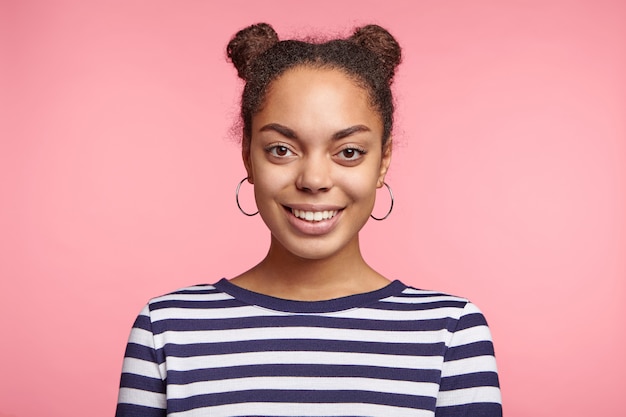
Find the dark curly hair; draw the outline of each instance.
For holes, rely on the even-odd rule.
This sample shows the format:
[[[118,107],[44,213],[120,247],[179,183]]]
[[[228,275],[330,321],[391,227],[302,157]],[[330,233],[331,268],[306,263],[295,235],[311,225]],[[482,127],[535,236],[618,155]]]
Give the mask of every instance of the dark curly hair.
[[[336,39],[320,43],[292,40],[280,41],[274,29],[266,23],[259,23],[240,30],[230,41],[227,47],[227,55],[237,70],[239,75],[245,82],[241,103],[241,120],[243,124],[243,149],[246,153],[250,146],[252,118],[261,108],[271,83],[287,70],[300,66],[341,70],[369,93],[372,106],[380,114],[383,125],[382,143],[384,148],[392,132],[394,107],[391,86],[396,68],[401,60],[401,47],[388,31],[378,25],[369,25],[356,29],[352,35],[346,39]]]

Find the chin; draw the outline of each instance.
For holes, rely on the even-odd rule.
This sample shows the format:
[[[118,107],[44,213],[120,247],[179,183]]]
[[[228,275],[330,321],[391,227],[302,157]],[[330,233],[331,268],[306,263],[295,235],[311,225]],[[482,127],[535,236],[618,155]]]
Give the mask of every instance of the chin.
[[[344,244],[340,244],[340,242],[332,242],[332,239],[317,238],[299,239],[295,241],[291,239],[287,239],[283,241],[273,236],[273,246],[288,256],[290,255],[301,259],[315,261],[329,259],[348,251],[351,246],[349,241]]]

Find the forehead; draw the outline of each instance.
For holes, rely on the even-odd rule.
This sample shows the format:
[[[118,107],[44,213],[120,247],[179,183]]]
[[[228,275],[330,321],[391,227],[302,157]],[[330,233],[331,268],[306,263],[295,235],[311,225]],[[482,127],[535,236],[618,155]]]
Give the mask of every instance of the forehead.
[[[379,114],[372,106],[368,92],[361,84],[341,70],[329,68],[316,68],[305,66],[300,66],[288,70],[272,82],[260,110],[253,119],[253,125],[260,120],[275,119],[300,123],[336,125],[340,128],[345,128],[344,124],[355,124],[359,123],[370,125],[372,129],[377,128],[382,123]],[[280,120],[271,120],[276,123]]]

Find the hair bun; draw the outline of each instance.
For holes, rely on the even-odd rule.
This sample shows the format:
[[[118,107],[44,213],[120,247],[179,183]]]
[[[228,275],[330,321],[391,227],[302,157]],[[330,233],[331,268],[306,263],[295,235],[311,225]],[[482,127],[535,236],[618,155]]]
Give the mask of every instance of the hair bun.
[[[247,27],[237,32],[227,45],[227,55],[237,70],[240,78],[247,80],[249,70],[251,65],[258,56],[279,42],[278,36],[274,29],[268,24],[264,23],[259,23]]]
[[[401,61],[401,49],[398,43],[392,35],[385,29],[377,25],[371,24],[356,29],[349,40],[366,48],[374,53],[380,60],[386,73],[389,82],[392,80],[395,73],[395,70]]]

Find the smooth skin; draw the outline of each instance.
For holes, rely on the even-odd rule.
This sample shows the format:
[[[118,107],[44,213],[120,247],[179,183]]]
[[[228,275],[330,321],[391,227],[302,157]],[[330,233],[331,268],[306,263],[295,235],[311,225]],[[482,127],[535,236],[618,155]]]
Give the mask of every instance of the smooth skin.
[[[256,203],[261,216],[271,232],[271,243],[267,256],[252,269],[232,279],[233,284],[258,293],[291,300],[313,301],[330,299],[372,291],[388,285],[389,281],[366,264],[360,252],[358,233],[367,221],[374,206],[376,189],[382,187],[391,159],[390,141],[382,148],[382,118],[371,105],[367,92],[344,73],[335,69],[317,69],[305,66],[288,70],[272,83],[261,111],[253,117],[249,152],[243,152],[243,161],[250,181],[254,186]],[[309,212],[309,221],[294,216],[293,209]],[[310,220],[316,211],[318,220]],[[333,217],[319,221],[324,211],[323,217]]]

